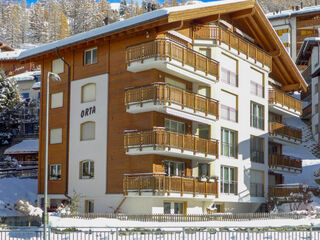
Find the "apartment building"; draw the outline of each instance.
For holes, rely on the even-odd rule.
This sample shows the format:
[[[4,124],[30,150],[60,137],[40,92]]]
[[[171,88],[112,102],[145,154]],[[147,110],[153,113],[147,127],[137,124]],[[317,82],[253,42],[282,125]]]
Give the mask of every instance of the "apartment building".
[[[62,82],[51,82],[50,91],[49,130],[49,196],[52,209],[77,192],[81,195],[81,212],[120,212],[132,214],[189,214],[215,212],[253,212],[268,201],[269,170],[292,171],[292,161],[281,154],[281,144],[301,144],[301,136],[281,122],[283,116],[299,116],[302,112],[300,103],[285,92],[306,90],[306,84],[259,5],[253,0],[222,1],[162,9],[115,23],[30,50],[22,53],[19,58],[23,62],[33,61],[42,65],[42,78],[39,156],[39,202],[43,201],[44,182],[46,77],[49,71],[60,75]],[[276,145],[275,157],[269,162],[269,141]]]
[[[305,102],[303,112],[302,118],[310,122],[311,123],[312,133],[315,141],[320,143],[319,138],[319,91],[318,83],[319,85],[320,59],[320,37],[314,37],[310,38],[306,38],[298,55],[296,62],[297,64],[305,67],[305,69],[302,73],[308,85],[308,90],[301,95],[301,100]]]
[[[320,19],[320,5],[317,5],[317,0],[315,0],[315,6],[307,7],[303,7],[303,0],[299,6],[294,6],[291,10],[287,10],[275,13],[271,13],[267,14],[267,16],[290,55],[295,60],[302,45],[305,38],[314,37],[319,37]]]

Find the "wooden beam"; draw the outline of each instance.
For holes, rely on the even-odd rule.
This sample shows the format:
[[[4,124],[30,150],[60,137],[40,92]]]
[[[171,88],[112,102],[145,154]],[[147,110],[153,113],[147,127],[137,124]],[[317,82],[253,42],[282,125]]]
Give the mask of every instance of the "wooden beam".
[[[242,19],[244,20],[244,21],[247,25],[255,41],[256,42],[260,45],[263,46],[260,40],[260,39],[253,28],[251,26],[247,18]]]
[[[230,18],[233,20],[236,20],[244,18],[251,16],[255,13],[255,9],[253,8],[251,9],[247,9],[243,10],[230,14]]]
[[[171,23],[156,27],[156,29],[155,29],[157,33],[161,33],[166,32],[172,30],[183,28],[184,22],[185,21],[177,21],[179,22],[175,22]]]
[[[260,26],[257,23],[257,19],[254,19],[253,16],[250,16],[246,18],[251,26],[251,27],[256,33],[260,41],[263,45],[261,45],[261,47],[266,48],[267,51],[273,51],[274,48],[272,47],[270,43],[270,39],[267,38],[267,34],[263,33],[259,27],[257,27],[257,25]]]
[[[277,58],[273,58],[274,66],[277,67],[282,75],[283,76],[284,76],[285,83],[289,84],[291,83],[295,83],[292,81],[293,77],[292,75],[291,77],[291,73],[288,71],[287,70],[279,57],[275,57]]]
[[[215,14],[217,15],[212,15],[210,16],[197,19],[194,20],[194,23],[197,24],[204,24],[212,22],[215,22],[219,20],[220,18],[220,14]]]
[[[285,85],[280,88],[282,91],[290,92],[291,91],[295,91],[301,88],[300,84],[298,83],[294,83],[296,84]]]

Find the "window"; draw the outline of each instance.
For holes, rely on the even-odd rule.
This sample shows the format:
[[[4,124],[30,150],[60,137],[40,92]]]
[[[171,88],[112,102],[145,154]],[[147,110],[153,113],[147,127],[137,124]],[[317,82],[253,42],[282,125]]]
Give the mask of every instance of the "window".
[[[225,91],[221,91],[221,100],[222,98],[221,105],[221,114],[220,114],[222,119],[234,122],[237,122],[238,119],[237,118],[238,113],[237,112],[237,96],[233,94],[229,93]]]
[[[85,160],[81,162],[80,163],[80,178],[83,179],[90,179],[94,177],[94,162],[91,160]]]
[[[211,48],[201,48],[200,47],[199,52],[209,58],[211,58]]]
[[[229,85],[237,87],[238,85],[238,64],[237,60],[230,57],[224,54],[222,54],[221,57],[221,62],[224,62],[223,67],[221,67],[221,81]]]
[[[97,48],[92,48],[94,49],[85,50],[84,55],[84,63],[85,65],[89,65],[92,64],[97,63]]]
[[[282,123],[282,116],[274,113],[269,112],[269,122],[275,122]]]
[[[63,107],[63,92],[57,92],[59,93],[55,93],[51,94],[51,108],[56,108]]]
[[[64,71],[64,62],[59,58],[60,59],[53,60],[52,63],[52,72],[58,74],[63,73]]]
[[[164,214],[185,214],[185,204],[182,202],[164,202]],[[173,208],[172,210],[172,206],[173,204]],[[173,213],[172,211],[173,209]]]
[[[314,96],[318,91],[318,84],[317,82],[314,86]]]
[[[81,141],[90,140],[94,140],[95,138],[95,122],[91,121],[83,123],[81,125]]]
[[[261,85],[253,81],[252,80],[250,84],[251,94],[252,94],[259,97],[264,98],[264,89],[263,85]]]
[[[174,80],[170,78],[166,77],[165,79],[165,83],[166,83],[175,87],[180,88],[186,90],[186,83]]]
[[[317,113],[318,113],[318,104],[315,104],[314,108],[314,112]]]
[[[252,162],[263,163],[264,163],[264,139],[259,137],[253,136],[251,136],[250,141],[250,159]]]
[[[28,93],[22,93],[23,98],[25,99],[29,98],[30,94]]]
[[[237,190],[236,173],[236,168],[232,167],[221,166],[221,177],[220,175],[221,181],[221,193],[233,194],[237,194]]]
[[[185,164],[184,162],[166,161],[164,163],[164,169],[167,176],[185,176]]]
[[[51,166],[50,164],[49,171],[50,171],[49,174],[49,180],[61,180],[61,164],[52,164]]]
[[[57,128],[55,129],[51,129],[50,132],[50,144],[57,144],[62,143],[62,128]]]
[[[250,170],[250,196],[255,197],[263,197],[264,195],[264,190],[263,177],[264,173],[261,171]]]
[[[92,200],[85,200],[85,213],[94,213],[94,201]]]
[[[264,107],[262,105],[252,102],[251,103],[251,126],[259,129],[264,130]]]
[[[236,141],[237,137],[237,133],[238,132],[223,128],[221,130],[221,154],[224,156],[237,158],[237,145]]]
[[[81,91],[81,102],[84,103],[91,102],[96,100],[96,84],[94,83],[90,83],[85,85],[83,85]]]
[[[169,131],[178,133],[185,134],[185,123],[176,121],[174,120],[169,119],[165,119],[165,127],[167,131]]]
[[[208,139],[210,138],[210,127],[209,125],[199,124],[198,127],[198,132],[199,138]]]
[[[209,177],[210,173],[210,165],[205,163],[199,163],[198,166],[198,176],[201,177]]]

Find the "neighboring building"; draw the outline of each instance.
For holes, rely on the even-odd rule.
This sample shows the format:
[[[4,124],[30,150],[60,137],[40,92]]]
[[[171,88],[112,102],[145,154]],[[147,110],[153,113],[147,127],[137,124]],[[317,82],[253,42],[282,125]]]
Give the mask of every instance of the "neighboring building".
[[[6,149],[4,153],[5,155],[9,155],[12,159],[16,159],[18,161],[19,165],[26,166],[34,165],[38,165],[39,140],[37,139],[26,139],[17,144],[10,147],[10,148]]]
[[[308,90],[301,95],[301,100],[305,102],[305,105],[303,111],[303,119],[311,121],[312,132],[315,142],[316,140],[320,146],[320,138],[319,134],[320,130],[319,125],[320,119],[319,110],[320,110],[319,101],[320,96],[319,91],[319,83],[320,61],[320,37],[314,37],[312,38],[306,38],[298,55],[296,61],[297,65],[305,66],[305,69],[302,74],[305,78],[308,84]]]
[[[290,96],[286,92],[306,90],[307,86],[296,66],[288,54],[259,5],[253,0],[226,1],[162,9],[118,22],[23,52],[19,60],[35,62],[42,65],[39,170],[39,202],[43,203],[44,181],[46,102],[46,77],[49,71],[59,74],[62,82],[50,82],[49,153],[49,194],[51,209],[76,192],[81,194],[81,212],[123,212],[133,214],[179,213],[198,214],[212,211],[253,212],[268,201],[268,187],[281,182],[281,177],[268,171],[289,171],[294,174],[299,173],[301,168],[296,160],[282,155],[282,144],[301,145],[301,132],[282,123],[285,116],[299,116],[302,112],[301,102]],[[70,68],[59,59],[59,54],[69,64]],[[271,189],[271,197],[278,194]]]
[[[35,70],[39,68],[40,67],[31,62],[21,64],[17,59],[21,52],[25,50],[21,49],[14,49],[8,46],[1,42],[0,43],[0,70],[4,70],[7,76],[12,76],[18,74],[23,73],[27,71],[31,71]]]
[[[278,13],[269,13],[267,16],[281,40],[294,61],[302,45],[305,38],[314,37],[319,37],[320,19],[320,5],[313,6],[309,7],[303,7],[303,5],[294,7],[290,10],[282,11]]]
[[[18,85],[19,93],[20,91],[21,96],[25,99],[29,98],[35,100],[40,100],[40,89],[36,88],[36,90],[34,87],[36,82],[41,82],[41,71],[26,71],[26,72],[19,74],[16,75],[12,77],[9,77],[9,79],[15,79]]]

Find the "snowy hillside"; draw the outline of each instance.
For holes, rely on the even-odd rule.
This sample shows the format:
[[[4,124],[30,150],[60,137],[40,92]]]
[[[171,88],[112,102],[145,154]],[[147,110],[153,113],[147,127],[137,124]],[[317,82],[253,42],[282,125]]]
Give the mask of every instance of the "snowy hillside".
[[[13,208],[16,201],[21,199],[26,200],[33,204],[34,204],[37,198],[37,179],[9,178],[0,179],[0,216],[6,216],[19,215]]]

